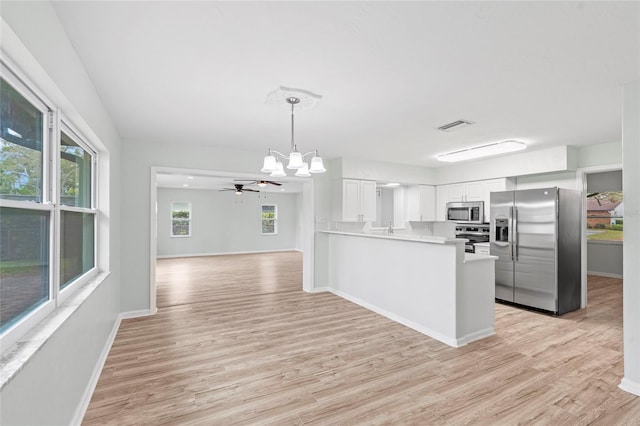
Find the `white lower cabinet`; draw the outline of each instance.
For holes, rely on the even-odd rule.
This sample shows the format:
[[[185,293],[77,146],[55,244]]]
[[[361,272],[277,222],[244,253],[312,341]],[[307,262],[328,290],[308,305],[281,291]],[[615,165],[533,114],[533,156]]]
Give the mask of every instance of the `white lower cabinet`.
[[[341,205],[334,209],[334,217],[336,221],[351,222],[372,222],[376,220],[376,181],[348,179],[342,179],[339,184]]]

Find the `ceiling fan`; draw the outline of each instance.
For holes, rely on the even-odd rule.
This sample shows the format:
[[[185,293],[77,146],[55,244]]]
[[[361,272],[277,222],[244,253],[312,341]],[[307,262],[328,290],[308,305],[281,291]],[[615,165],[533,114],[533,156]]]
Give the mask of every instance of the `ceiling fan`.
[[[269,180],[252,180],[234,179],[235,182],[250,182],[245,185],[251,185],[255,184],[260,187],[265,187],[269,185],[281,186],[282,184],[283,183]]]
[[[234,188],[224,188],[219,191],[235,191],[235,195],[240,195],[244,192],[261,192],[258,190],[256,190],[248,188],[244,188],[244,184],[234,184]]]

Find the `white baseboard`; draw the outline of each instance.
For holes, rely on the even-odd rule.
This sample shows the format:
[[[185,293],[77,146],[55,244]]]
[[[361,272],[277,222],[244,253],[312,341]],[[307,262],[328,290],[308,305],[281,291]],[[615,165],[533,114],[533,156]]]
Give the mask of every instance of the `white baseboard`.
[[[327,292],[331,291],[329,287],[327,286],[323,286],[325,287],[317,287],[310,290],[309,293],[316,293]]]
[[[625,391],[635,395],[640,396],[640,383],[632,381],[624,377],[619,385],[619,388]]]
[[[155,314],[148,310],[139,310],[120,313],[117,318],[104,346],[82,398],[80,403],[77,408],[73,418],[72,425],[80,425],[88,407],[92,396],[101,374],[105,363],[118,331],[122,320],[125,319],[149,316]]]
[[[601,276],[604,277],[613,278],[617,278],[622,279],[623,277],[623,275],[621,274],[617,274],[601,272],[593,271],[587,271],[587,275]]]
[[[120,320],[148,316],[156,314],[154,313],[156,312],[152,312],[148,309],[144,310],[132,311],[120,313],[119,318]]]
[[[469,334],[457,339],[457,347],[460,347],[477,340],[494,335],[495,331],[493,327],[481,330],[474,333]]]
[[[121,317],[119,316],[116,320],[109,335],[98,360],[94,368],[94,370],[80,402],[73,417],[72,425],[80,425],[88,407],[94,391],[115,338],[121,322]]]
[[[328,290],[336,295],[381,315],[385,317],[408,327],[439,341],[453,347],[459,347],[464,345],[469,342],[459,343],[458,340],[447,336],[439,332],[430,329],[405,318],[392,313],[353,296],[347,294],[339,290],[331,288]]]
[[[295,251],[301,252],[302,251],[294,248],[290,248],[291,249],[269,250],[247,251],[229,252],[202,253],[190,254],[183,254],[161,255],[157,255],[156,258],[159,259],[177,258],[194,257],[218,256],[229,255],[249,254],[272,253]]]

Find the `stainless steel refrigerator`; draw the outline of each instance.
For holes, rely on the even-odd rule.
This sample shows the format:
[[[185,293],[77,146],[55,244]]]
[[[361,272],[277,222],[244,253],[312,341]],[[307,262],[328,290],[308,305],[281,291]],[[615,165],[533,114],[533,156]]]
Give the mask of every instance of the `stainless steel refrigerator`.
[[[497,192],[492,192],[490,196],[490,254],[499,257],[495,263],[495,275],[496,283],[495,296],[498,301],[504,301],[551,312],[560,315],[580,308],[581,298],[581,194],[577,191],[555,188],[537,189]]]

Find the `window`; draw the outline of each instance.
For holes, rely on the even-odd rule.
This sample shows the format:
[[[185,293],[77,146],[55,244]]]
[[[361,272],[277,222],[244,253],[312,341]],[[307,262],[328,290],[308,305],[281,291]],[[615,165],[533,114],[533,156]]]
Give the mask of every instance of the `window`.
[[[95,174],[94,167],[96,154],[63,117],[59,121],[52,108],[2,63],[0,83],[0,337],[3,348],[7,348],[29,329],[58,307],[69,294],[96,272],[96,244],[97,214],[94,200]]]
[[[623,225],[624,205],[622,192],[602,192],[587,194],[587,239],[593,241],[623,241]]]
[[[171,202],[171,237],[191,237],[191,203],[187,202]]]
[[[277,235],[277,205],[269,204],[271,205],[261,205],[261,227],[263,235]]]

